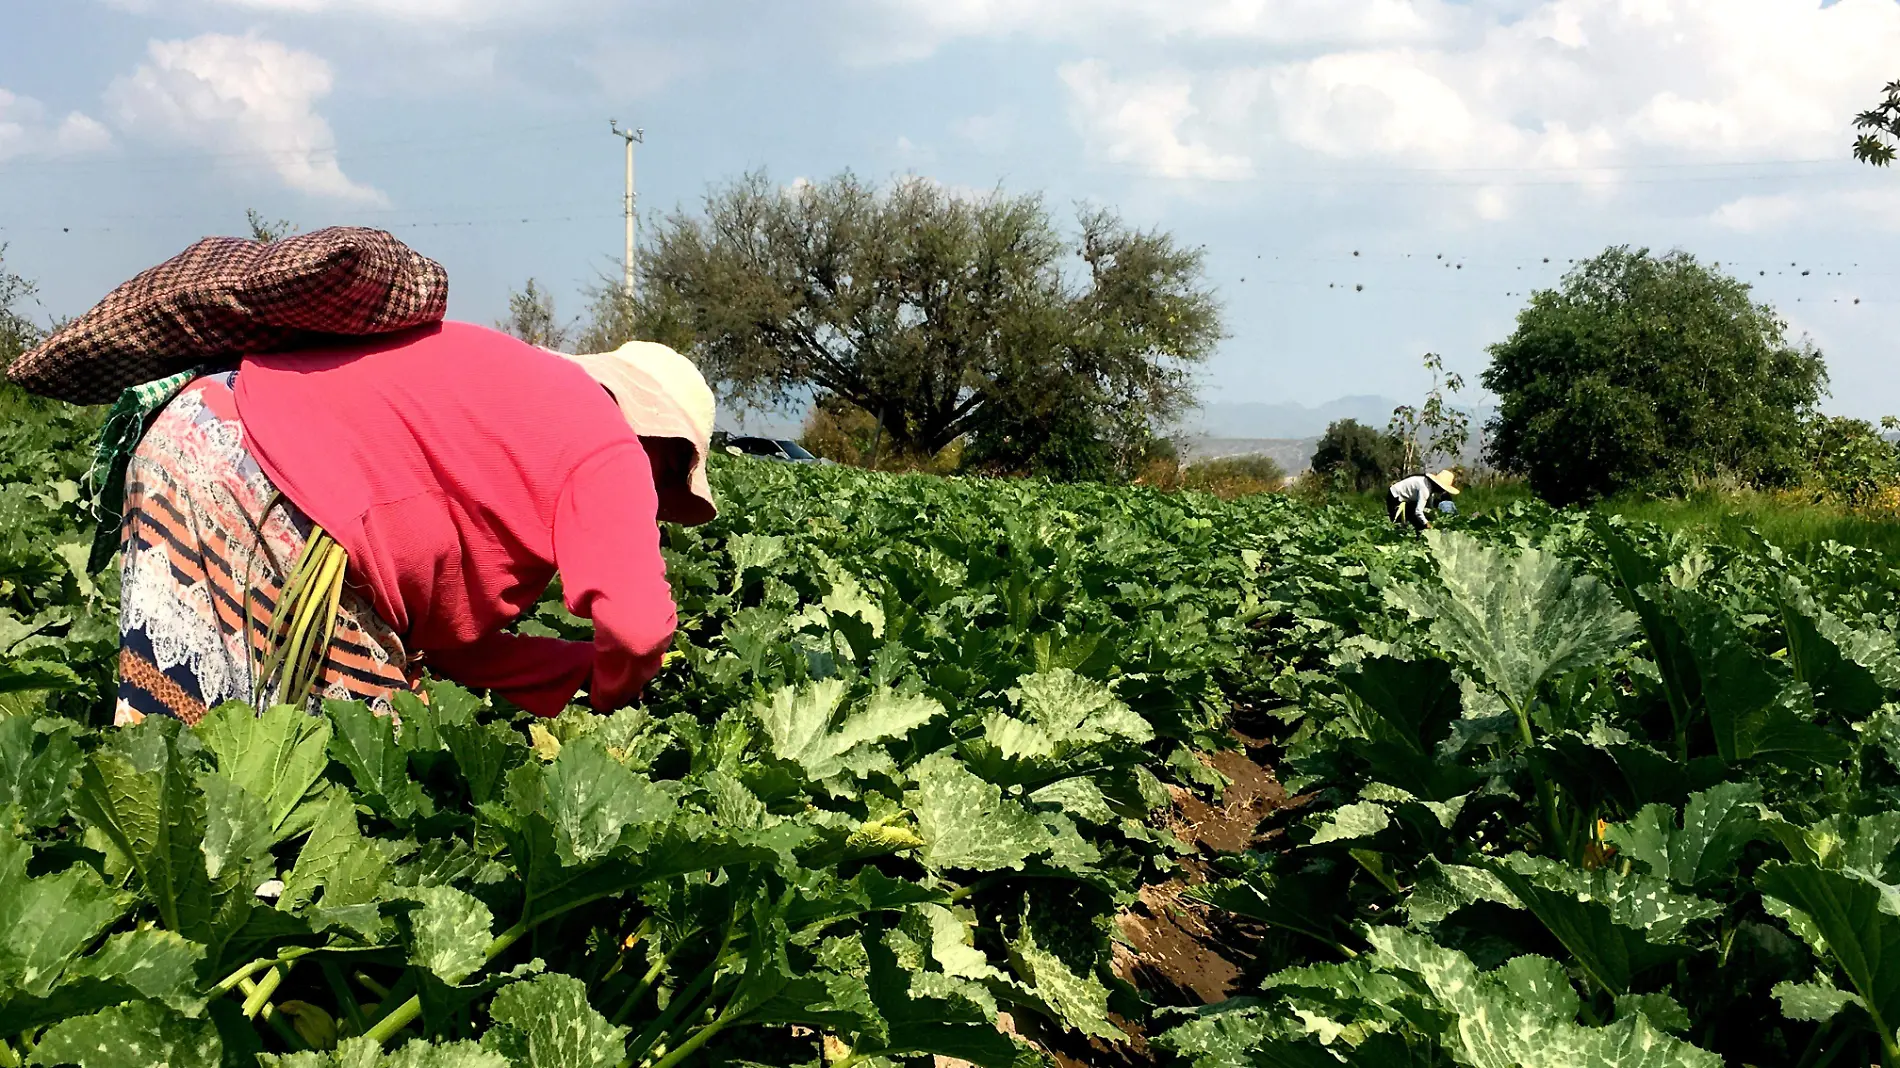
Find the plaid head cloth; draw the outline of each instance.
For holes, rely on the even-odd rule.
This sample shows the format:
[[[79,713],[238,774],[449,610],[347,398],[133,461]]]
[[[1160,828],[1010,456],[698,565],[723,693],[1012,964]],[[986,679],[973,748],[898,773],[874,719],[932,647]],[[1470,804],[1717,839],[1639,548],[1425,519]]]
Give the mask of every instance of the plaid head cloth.
[[[13,362],[7,378],[31,392],[79,404],[106,404],[134,386],[162,379],[193,367],[236,359],[247,353],[308,347],[329,337],[388,333],[442,321],[446,311],[446,271],[384,231],[336,226],[266,244],[241,238],[208,238],[117,288],[95,307]]]

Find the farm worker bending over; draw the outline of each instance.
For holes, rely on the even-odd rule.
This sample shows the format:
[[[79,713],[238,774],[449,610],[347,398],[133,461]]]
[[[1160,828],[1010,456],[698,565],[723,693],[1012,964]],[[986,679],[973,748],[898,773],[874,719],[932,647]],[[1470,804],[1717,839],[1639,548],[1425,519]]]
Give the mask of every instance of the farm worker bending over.
[[[657,521],[702,524],[717,514],[703,469],[715,411],[712,393],[690,361],[662,345],[635,342],[608,354],[564,357],[479,326],[449,322],[317,349],[246,356],[235,368],[193,379],[155,416],[127,466],[122,582],[120,723],[159,713],[193,722],[225,700],[302,703],[335,696],[387,708],[391,693],[414,686],[421,664],[460,684],[491,690],[539,715],[555,715],[584,687],[595,710],[609,711],[635,698],[658,671],[676,629],[676,615],[661,556]],[[566,607],[596,626],[592,643],[511,634],[502,629],[534,605],[559,569]]]
[[[1429,511],[1460,492],[1455,483],[1455,473],[1449,470],[1443,470],[1435,474],[1417,474],[1390,485],[1387,499],[1387,510],[1390,520],[1396,524],[1409,522],[1414,529],[1422,530],[1430,526]]]

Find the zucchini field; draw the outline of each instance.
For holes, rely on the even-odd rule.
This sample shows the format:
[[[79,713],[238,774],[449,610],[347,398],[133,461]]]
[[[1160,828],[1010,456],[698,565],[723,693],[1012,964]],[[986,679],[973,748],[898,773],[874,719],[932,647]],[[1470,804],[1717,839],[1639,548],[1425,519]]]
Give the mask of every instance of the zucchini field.
[[[676,656],[635,709],[541,721],[441,683],[399,701],[400,727],[361,708],[218,710],[194,731],[169,720],[111,729],[117,581],[84,573],[86,416],[50,408],[0,429],[0,1065],[542,1068],[942,1064],[1260,1066],[1900,1066],[1900,586],[1886,560],[1840,547],[1795,560],[1764,544],[1748,552],[1541,507],[1459,519],[1420,539],[1373,516],[1265,495],[1232,502],[1134,489],[880,475],[716,457],[717,522],[664,533],[682,624]],[[578,638],[588,628],[548,599],[521,629]]]

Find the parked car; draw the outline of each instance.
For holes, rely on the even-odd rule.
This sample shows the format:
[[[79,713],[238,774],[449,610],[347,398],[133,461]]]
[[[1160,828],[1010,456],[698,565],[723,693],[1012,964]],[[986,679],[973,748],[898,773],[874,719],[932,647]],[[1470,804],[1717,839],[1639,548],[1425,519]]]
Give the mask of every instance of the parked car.
[[[715,441],[715,447],[722,447],[728,453],[734,455],[747,455],[786,462],[814,464],[823,464],[828,462],[810,453],[793,440],[749,436],[725,435]]]

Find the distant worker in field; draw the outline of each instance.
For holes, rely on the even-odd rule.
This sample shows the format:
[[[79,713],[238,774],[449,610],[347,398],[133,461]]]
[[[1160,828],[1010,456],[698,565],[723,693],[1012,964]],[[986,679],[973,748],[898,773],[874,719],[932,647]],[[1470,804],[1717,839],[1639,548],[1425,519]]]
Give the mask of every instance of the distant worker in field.
[[[488,690],[540,716],[554,716],[584,688],[595,711],[610,711],[636,698],[659,670],[676,630],[676,612],[660,551],[659,521],[698,525],[717,515],[704,468],[714,416],[713,394],[691,362],[665,346],[637,341],[603,355],[563,356],[480,326],[440,321],[447,279],[434,264],[408,253],[440,277],[422,281],[442,288],[413,326],[348,335],[308,306],[324,336],[236,354],[125,392],[109,423],[97,467],[123,472],[121,674],[116,720],[123,725],[159,713],[193,723],[221,702],[313,704],[325,698],[356,699],[387,712],[392,694],[416,687],[422,666],[465,686]],[[595,625],[591,643],[516,634],[505,629],[536,604],[558,571],[566,608]],[[115,329],[110,297],[67,337],[104,336]],[[34,381],[17,361],[9,376]]]
[[[1414,530],[1423,530],[1430,526],[1430,512],[1434,510],[1444,511],[1442,506],[1453,503],[1449,499],[1460,492],[1455,483],[1455,473],[1449,469],[1433,474],[1416,474],[1389,486],[1387,501],[1388,518],[1395,524],[1403,525],[1409,523]]]

